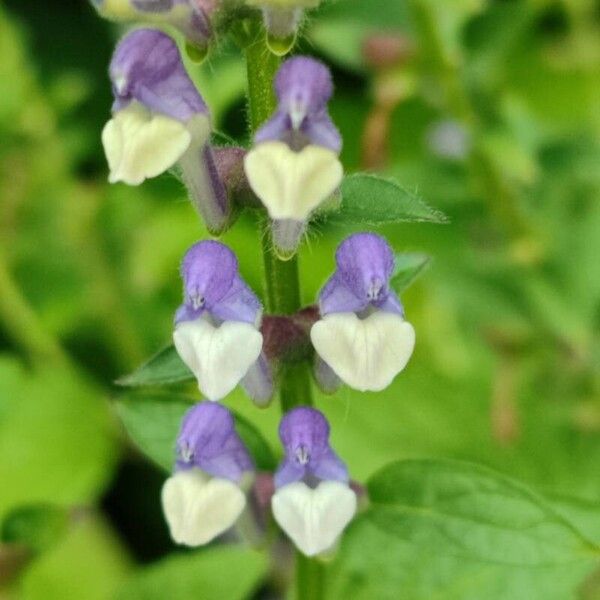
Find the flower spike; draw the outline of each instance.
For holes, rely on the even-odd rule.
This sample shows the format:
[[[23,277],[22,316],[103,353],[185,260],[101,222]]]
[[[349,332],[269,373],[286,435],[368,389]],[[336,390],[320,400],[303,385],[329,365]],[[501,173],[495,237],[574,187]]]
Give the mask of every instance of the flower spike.
[[[389,285],[394,268],[394,255],[384,238],[372,233],[359,233],[351,236],[341,243],[336,254],[337,269],[322,289],[319,300],[321,319],[311,328],[311,339],[319,358],[316,365],[318,382],[327,371],[318,361],[322,360],[340,379],[352,387],[362,391],[379,391],[387,387],[398,373],[404,369],[414,349],[415,333],[412,325],[404,320],[404,312],[401,302]]]
[[[237,520],[246,507],[246,498],[242,486],[244,477],[254,471],[253,462],[245,446],[235,431],[233,417],[225,407],[209,402],[203,402],[193,406],[185,415],[177,441],[177,459],[175,473],[167,479],[162,490],[162,505],[172,538],[176,543],[194,547],[208,543],[231,527]]]
[[[176,312],[175,319],[174,344],[180,356],[197,378],[200,391],[210,400],[220,400],[241,382],[258,405],[264,406],[271,398],[273,391],[273,383],[269,365],[262,353],[263,337],[259,330],[263,308],[258,299],[239,275],[237,258],[229,248],[219,242],[207,240],[197,243],[188,250],[182,264],[182,276],[184,283],[184,302]]]
[[[279,430],[280,437],[285,450],[285,457],[274,477],[276,491],[272,498],[272,509],[276,521],[302,552],[309,556],[318,554],[331,548],[356,512],[357,496],[350,487],[347,468],[329,445],[329,425],[324,415],[314,408],[300,407],[287,413],[282,419]]]
[[[211,232],[216,234],[225,230],[230,218],[231,208],[227,190],[220,176],[209,142],[211,127],[208,108],[184,68],[178,48],[172,38],[160,31],[149,29],[138,29],[127,35],[117,46],[109,70],[114,93],[113,116],[103,130],[102,139],[110,170],[110,183],[122,181],[130,185],[138,185],[148,178],[155,177],[178,164],[192,200]]]

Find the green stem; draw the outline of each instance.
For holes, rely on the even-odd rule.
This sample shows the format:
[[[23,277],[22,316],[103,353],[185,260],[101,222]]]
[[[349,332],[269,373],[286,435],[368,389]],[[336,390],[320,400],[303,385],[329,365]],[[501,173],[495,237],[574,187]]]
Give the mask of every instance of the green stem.
[[[298,551],[296,559],[296,598],[299,600],[322,600],[324,597],[325,572],[323,566],[318,560],[307,557]]]
[[[247,67],[249,112],[251,131],[255,132],[276,110],[276,101],[273,85],[273,80],[281,60],[269,51],[265,42],[264,34],[258,34],[245,50]],[[293,314],[301,308],[301,298],[298,261],[296,256],[286,261],[280,260],[273,251],[269,222],[265,220],[262,230],[262,244],[266,289],[266,299],[267,309],[270,314]],[[301,363],[282,366],[280,376],[280,402],[284,412],[298,405],[312,405],[312,399],[308,365]]]

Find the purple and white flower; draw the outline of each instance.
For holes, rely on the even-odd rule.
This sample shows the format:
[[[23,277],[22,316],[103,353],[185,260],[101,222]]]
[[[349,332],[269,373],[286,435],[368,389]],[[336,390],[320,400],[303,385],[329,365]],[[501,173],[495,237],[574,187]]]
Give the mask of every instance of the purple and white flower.
[[[373,233],[358,233],[350,236],[340,244],[336,253],[337,269],[320,292],[319,303],[321,319],[314,324],[311,330],[311,340],[318,355],[336,376],[351,387],[363,391],[379,391],[387,387],[398,373],[404,369],[413,352],[415,341],[414,327],[405,320],[403,307],[397,295],[390,287],[390,279],[394,271],[394,254],[385,239]],[[317,365],[317,377],[320,370],[327,375],[327,368],[323,365]],[[329,380],[327,387],[332,387]]]
[[[112,108],[113,116],[103,130],[102,139],[110,170],[109,181],[138,185],[148,178],[155,177],[178,164],[192,200],[212,233],[220,233],[227,225],[231,211],[227,190],[220,176],[209,141],[211,126],[208,108],[186,72],[177,46],[172,38],[158,30],[138,29],[127,35],[117,46],[110,65],[110,76],[115,100]]]
[[[237,520],[246,507],[246,490],[254,470],[254,464],[245,446],[236,431],[232,414],[219,403],[202,402],[195,405],[185,414],[177,440],[177,458],[174,474],[166,480],[162,490],[162,505],[172,538],[176,543],[191,546],[199,546],[207,543],[230,528]]]
[[[304,554],[311,556],[324,552],[332,547],[356,512],[357,500],[355,492],[350,488],[347,468],[329,445],[329,424],[324,415],[314,408],[298,407],[287,413],[281,421],[279,433],[285,452],[285,457],[274,477],[276,491],[271,500],[273,514],[278,524]]]
[[[315,210],[334,193],[342,179],[343,169],[338,157],[341,147],[341,138],[328,113],[327,105],[333,91],[333,86],[330,73],[326,66],[312,58],[300,56],[289,59],[280,68],[275,79],[275,89],[278,100],[277,112],[256,132],[254,148],[245,157],[245,170],[250,186],[263,203],[273,221],[272,234],[274,245],[282,257],[289,257],[294,253],[307,221]]]
[[[218,7],[218,0],[91,0],[93,4],[101,16],[114,21],[123,22],[133,22],[137,21],[159,25],[171,25],[180,31],[190,43],[199,48],[206,49],[213,35],[211,18]]]
[[[174,342],[179,355],[197,378],[200,391],[210,400],[219,401],[240,383],[256,403],[262,406],[269,402],[273,392],[273,381],[269,365],[262,351],[263,337],[259,329],[262,315],[262,307],[259,300],[239,275],[237,257],[227,246],[215,241],[206,240],[199,242],[190,248],[184,258],[181,271],[184,284],[184,302],[177,311],[175,318]]]

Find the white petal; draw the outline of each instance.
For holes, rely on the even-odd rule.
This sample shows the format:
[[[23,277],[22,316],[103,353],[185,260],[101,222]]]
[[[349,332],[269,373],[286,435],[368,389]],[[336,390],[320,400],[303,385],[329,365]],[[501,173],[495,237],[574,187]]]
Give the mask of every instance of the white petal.
[[[332,481],[322,481],[314,490],[302,482],[296,482],[282,487],[272,496],[272,508],[274,517],[280,526],[304,554],[312,556],[330,548],[356,513],[356,495],[346,484]]]
[[[210,400],[220,400],[234,389],[260,355],[263,340],[261,333],[251,325],[247,323],[228,321],[216,327],[201,318],[193,321],[186,321],[177,325],[173,337],[176,348],[180,356],[197,378],[200,391]]]
[[[284,142],[266,142],[258,145],[245,156],[245,170],[250,186],[266,207],[271,218],[275,220],[290,219],[300,221],[306,220],[311,212],[332,194],[340,183],[343,175],[343,169],[335,152],[319,146],[308,145],[299,152],[293,152]]]
[[[318,354],[346,384],[360,391],[379,391],[387,387],[398,373],[405,367],[413,352],[415,341],[415,331],[411,324],[403,320],[399,315],[383,312],[376,312],[364,319],[360,319],[353,313],[341,313],[329,314],[313,325],[311,332],[311,339]]]
[[[228,480],[216,478],[210,478],[197,469],[177,473],[165,481],[162,490],[162,505],[172,538],[176,543],[191,546],[198,546],[209,542],[232,526],[245,508],[246,502],[245,496],[238,486]]]
[[[152,113],[138,102],[132,102],[124,109],[119,111],[105,126],[102,135],[102,140],[110,171],[109,182],[114,183],[120,180],[131,185],[138,185],[148,178],[155,177],[173,166],[189,147],[193,136],[184,125],[176,120],[166,116]]]

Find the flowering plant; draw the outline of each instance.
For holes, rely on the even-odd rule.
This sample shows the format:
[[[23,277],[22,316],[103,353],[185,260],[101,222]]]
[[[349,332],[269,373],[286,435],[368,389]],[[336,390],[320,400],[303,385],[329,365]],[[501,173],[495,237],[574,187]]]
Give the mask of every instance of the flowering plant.
[[[128,32],[117,45],[109,71],[115,103],[101,136],[111,181],[136,186],[173,168],[180,175],[192,204],[212,238],[199,240],[182,257],[183,300],[173,311],[173,342],[119,383],[131,387],[163,386],[194,381],[194,395],[154,399],[153,408],[168,406],[168,416],[157,425],[170,443],[161,445],[141,434],[139,424],[151,413],[130,411],[135,397],[122,404],[123,423],[143,451],[171,472],[162,488],[161,503],[172,541],[190,548],[234,540],[268,554],[273,567],[290,586],[289,554],[293,547],[296,553],[295,581],[298,598],[321,597],[328,559],[338,568],[331,571],[336,598],[361,586],[362,566],[352,561],[364,540],[384,545],[386,532],[402,552],[424,551],[439,544],[455,562],[457,548],[490,561],[505,560],[488,529],[495,525],[493,503],[477,509],[480,497],[508,495],[529,514],[522,526],[543,539],[547,527],[559,527],[560,519],[527,493],[487,472],[452,463],[420,461],[393,463],[367,481],[355,481],[352,467],[329,437],[343,424],[327,417],[327,396],[346,386],[361,392],[383,392],[409,366],[418,336],[403,307],[401,295],[430,259],[396,252],[377,228],[403,222],[444,223],[445,217],[395,182],[370,173],[345,173],[341,157],[343,141],[327,106],[335,90],[331,72],[323,62],[307,55],[291,55],[306,12],[320,3],[313,0],[165,1],[107,0],[95,3],[100,13],[115,20],[141,21],[145,26]],[[228,37],[238,45],[247,65],[250,144],[218,144],[208,106],[189,73],[178,40],[184,38],[188,54],[197,61]],[[336,224],[340,230],[334,266],[316,298],[306,302],[302,296],[299,263],[303,244],[316,228]],[[242,215],[253,222],[262,245],[265,277],[264,290],[251,289],[234,251],[221,239]],[[229,395],[239,386],[254,405],[258,422],[261,410],[278,413],[278,432],[282,449],[278,460],[251,420],[243,419]],[[515,559],[540,564],[558,559],[552,550],[541,549],[525,536]],[[473,519],[466,528],[436,517],[448,508],[457,518]],[[411,511],[432,512],[424,527]],[[461,498],[467,498],[464,517]]]

